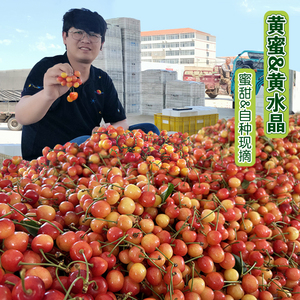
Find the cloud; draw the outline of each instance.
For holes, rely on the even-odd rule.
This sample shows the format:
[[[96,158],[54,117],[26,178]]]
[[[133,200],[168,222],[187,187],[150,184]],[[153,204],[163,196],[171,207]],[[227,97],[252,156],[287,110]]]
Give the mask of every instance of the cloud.
[[[62,49],[61,45],[57,44],[55,44],[56,36],[49,33],[45,33],[47,34],[38,37],[38,41],[33,44],[30,45],[30,51],[36,51],[45,52],[53,50],[58,50]],[[52,42],[49,41],[51,40]]]
[[[36,45],[36,49],[40,51],[46,51],[47,49],[45,42],[37,42]]]
[[[48,46],[50,47],[48,48],[55,49],[59,49],[63,48],[59,45],[57,45],[52,44]]]
[[[16,28],[16,31],[19,33],[25,33],[27,31],[20,29]]]
[[[12,41],[7,39],[2,39],[4,40],[0,40],[0,44],[6,46],[10,45]]]
[[[47,52],[49,50],[60,50],[62,47],[60,45],[51,43],[52,44],[49,44],[44,41],[41,41],[37,42],[33,45],[30,46],[30,50],[32,51],[36,51]]]
[[[23,35],[21,36],[26,38],[30,35],[28,35],[28,31],[21,29],[17,28],[15,29],[19,34]]]
[[[55,36],[48,33],[46,33],[46,39],[51,40],[55,39],[56,37]]]
[[[244,0],[241,2],[241,6],[247,11],[245,12],[250,12],[254,11],[254,8],[249,6],[248,0]]]

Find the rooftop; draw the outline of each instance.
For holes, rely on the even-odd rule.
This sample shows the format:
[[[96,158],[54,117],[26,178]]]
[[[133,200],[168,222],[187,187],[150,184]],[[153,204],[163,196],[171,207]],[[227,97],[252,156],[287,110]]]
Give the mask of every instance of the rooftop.
[[[180,28],[178,29],[171,29],[161,30],[147,31],[143,31],[141,32],[141,36],[145,36],[160,35],[171,34],[188,33],[194,33],[192,32],[198,33],[203,35],[212,36],[211,34],[197,30],[190,28]]]

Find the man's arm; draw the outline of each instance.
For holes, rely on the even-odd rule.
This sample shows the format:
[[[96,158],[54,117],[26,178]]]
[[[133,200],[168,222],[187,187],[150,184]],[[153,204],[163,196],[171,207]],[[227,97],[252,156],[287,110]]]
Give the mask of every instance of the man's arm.
[[[31,96],[23,96],[17,104],[15,110],[15,115],[18,122],[23,125],[27,125],[35,123],[41,120],[45,115],[54,101],[48,100],[46,99],[44,90],[41,91]]]
[[[116,128],[120,126],[124,128],[124,130],[127,130],[129,127],[127,120],[128,119],[123,119],[125,120],[119,121],[118,122],[111,124]]]
[[[112,123],[106,123],[100,126],[106,128],[111,125],[115,127],[113,128],[116,128],[120,126],[121,128],[122,126],[124,130],[127,130],[129,127],[127,120],[128,119],[124,119],[124,120],[116,122],[111,124]],[[96,127],[91,131],[93,132],[97,132],[100,127],[98,126]]]
[[[15,115],[18,122],[23,125],[27,125],[35,123],[42,119],[45,115],[55,100],[57,99],[69,90],[69,87],[65,86],[61,86],[60,82],[57,81],[57,77],[59,77],[63,71],[69,75],[73,75],[73,69],[69,64],[65,63],[66,64],[58,64],[48,69],[44,76],[44,86],[42,90],[33,95],[27,95],[23,96],[17,104],[15,110]]]

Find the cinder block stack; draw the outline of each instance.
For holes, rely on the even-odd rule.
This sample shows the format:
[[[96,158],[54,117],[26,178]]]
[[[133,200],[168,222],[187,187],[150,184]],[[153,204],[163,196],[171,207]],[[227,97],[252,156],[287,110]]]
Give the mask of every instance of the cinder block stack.
[[[166,108],[171,108],[189,106],[204,106],[205,96],[205,88],[203,83],[199,82],[182,81],[178,80],[174,80],[166,83]]]
[[[106,20],[108,28],[103,49],[94,62],[94,66],[102,69],[108,73],[112,79],[126,113],[141,113],[147,115],[152,115],[156,113],[160,113],[162,109],[175,107],[192,106],[204,106],[205,92],[205,87],[203,83],[197,82],[190,82],[177,80],[177,72],[164,70],[148,70],[141,72],[141,55],[140,44],[141,36],[140,21],[132,18],[115,18]]]
[[[165,107],[165,96],[166,82],[176,80],[177,78],[177,71],[172,71],[153,69],[155,70],[146,70],[141,72],[141,114],[146,115],[152,115],[156,113],[160,113]]]
[[[124,82],[124,106],[126,113],[140,113],[140,96],[141,90],[140,86],[141,82],[141,55],[140,42],[141,36],[140,21],[132,18],[115,18],[106,20],[108,24],[114,25],[119,27],[121,31],[122,51],[123,74]]]
[[[112,79],[118,93],[119,98],[123,106],[124,104],[124,91],[123,65],[122,61],[123,57],[122,52],[122,46],[121,31],[120,27],[114,25],[108,24],[108,28],[106,33],[105,40],[102,51],[101,51],[96,59],[93,64],[94,66],[99,68],[108,73]]]

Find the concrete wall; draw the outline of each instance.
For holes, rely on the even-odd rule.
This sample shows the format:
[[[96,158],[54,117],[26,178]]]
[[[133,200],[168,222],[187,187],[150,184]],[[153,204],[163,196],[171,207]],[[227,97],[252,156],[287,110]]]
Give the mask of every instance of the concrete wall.
[[[0,71],[0,90],[23,90],[24,84],[27,77],[31,69],[19,69],[15,70],[10,70]]]

